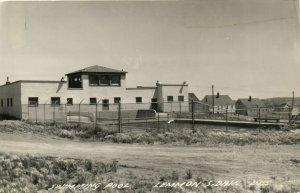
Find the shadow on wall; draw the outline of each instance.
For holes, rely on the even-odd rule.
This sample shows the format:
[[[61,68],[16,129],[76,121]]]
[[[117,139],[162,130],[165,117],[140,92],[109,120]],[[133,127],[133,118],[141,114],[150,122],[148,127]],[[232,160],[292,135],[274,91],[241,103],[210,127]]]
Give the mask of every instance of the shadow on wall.
[[[58,93],[61,89],[64,83],[65,82],[60,82],[57,89],[56,93]]]

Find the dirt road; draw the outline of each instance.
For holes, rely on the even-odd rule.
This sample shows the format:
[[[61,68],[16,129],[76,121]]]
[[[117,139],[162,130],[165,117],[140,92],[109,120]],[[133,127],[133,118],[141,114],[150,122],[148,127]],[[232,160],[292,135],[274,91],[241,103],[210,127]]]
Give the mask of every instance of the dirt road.
[[[261,179],[270,179],[270,177],[288,177],[296,180],[300,180],[300,169],[298,161],[300,160],[300,145],[282,145],[278,146],[262,145],[240,146],[226,146],[212,147],[190,146],[154,145],[114,144],[91,142],[74,141],[60,138],[52,138],[44,136],[21,133],[0,133],[0,152],[11,152],[25,154],[55,156],[62,157],[83,158],[87,158],[100,161],[105,161],[117,159],[123,168],[130,168],[151,174],[164,172],[177,171],[183,174],[187,169],[191,169],[195,174],[200,175],[213,176],[222,179],[255,179],[259,177]]]

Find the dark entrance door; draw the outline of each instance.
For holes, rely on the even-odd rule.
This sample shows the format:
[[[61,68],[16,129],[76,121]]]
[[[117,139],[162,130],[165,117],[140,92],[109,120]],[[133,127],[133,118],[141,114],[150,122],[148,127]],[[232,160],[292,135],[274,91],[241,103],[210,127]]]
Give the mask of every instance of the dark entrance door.
[[[107,99],[103,99],[102,102],[102,109],[105,110],[109,110],[109,100]]]
[[[157,98],[152,98],[151,101],[151,109],[156,110],[154,111],[158,111],[158,105]]]

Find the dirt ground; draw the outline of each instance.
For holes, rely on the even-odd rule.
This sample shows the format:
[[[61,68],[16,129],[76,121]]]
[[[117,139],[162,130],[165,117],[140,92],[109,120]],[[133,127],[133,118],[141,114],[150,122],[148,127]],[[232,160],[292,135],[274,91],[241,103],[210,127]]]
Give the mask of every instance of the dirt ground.
[[[202,147],[198,145],[191,146],[159,145],[123,144],[119,144],[92,142],[84,142],[71,140],[55,137],[50,137],[37,134],[15,133],[0,133],[0,152],[7,152],[45,156],[65,157],[74,158],[87,158],[99,161],[110,161],[114,159],[118,160],[120,165],[119,172],[126,172],[130,171],[146,177],[148,176],[159,175],[175,171],[182,175],[189,169],[192,171],[194,176],[213,177],[220,180],[257,180],[280,179],[292,179],[300,182],[300,145],[251,145],[239,146],[231,145],[207,147]]]

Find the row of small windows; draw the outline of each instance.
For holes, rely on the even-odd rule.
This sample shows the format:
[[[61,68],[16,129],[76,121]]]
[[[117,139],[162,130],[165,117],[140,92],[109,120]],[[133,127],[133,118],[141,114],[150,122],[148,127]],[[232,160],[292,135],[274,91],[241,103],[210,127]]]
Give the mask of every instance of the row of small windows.
[[[29,97],[28,100],[28,105],[31,106],[37,106],[39,105],[39,101],[38,97]],[[60,97],[51,97],[51,105],[60,105],[61,103]],[[97,98],[90,98],[89,101],[90,104],[93,105],[97,104],[98,102],[97,103]],[[73,98],[67,98],[66,105],[73,105]],[[114,99],[114,103],[119,103],[121,99],[120,97],[115,97]],[[103,98],[102,103],[109,104],[109,100],[108,99],[104,99]]]
[[[38,106],[39,102],[38,97],[29,97],[28,100],[28,104],[32,106]],[[51,105],[60,105],[61,103],[60,97],[51,97]],[[93,97],[89,99],[89,104],[94,105],[98,103],[97,98],[95,97]],[[69,105],[73,105],[73,98],[67,98],[66,104]],[[143,98],[141,97],[136,97],[135,100],[136,103],[141,103],[143,102]],[[120,103],[121,99],[120,97],[114,97],[114,103]],[[178,100],[179,102],[183,102],[184,100],[184,96],[178,96]],[[173,96],[168,96],[167,99],[168,102],[173,102]],[[107,99],[103,99],[102,102],[104,104],[109,104],[109,100]],[[157,99],[156,99],[153,101],[157,101]],[[2,106],[2,102],[1,100],[1,104]]]
[[[6,106],[9,107],[13,107],[13,98],[7,98],[6,102]],[[1,99],[1,107],[4,107],[4,101],[5,100]]]
[[[174,97],[172,96],[167,96],[167,101],[169,102],[173,102],[174,101]],[[178,101],[180,102],[184,102],[184,96],[178,96]]]

